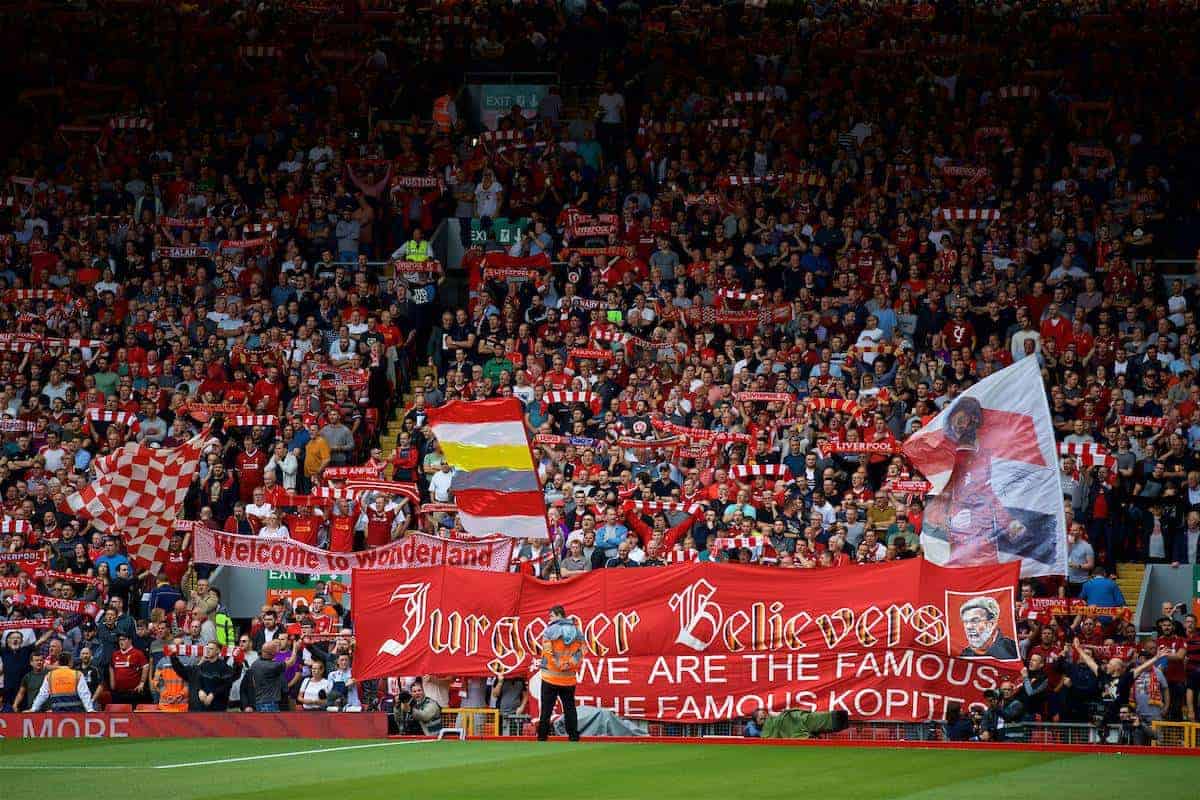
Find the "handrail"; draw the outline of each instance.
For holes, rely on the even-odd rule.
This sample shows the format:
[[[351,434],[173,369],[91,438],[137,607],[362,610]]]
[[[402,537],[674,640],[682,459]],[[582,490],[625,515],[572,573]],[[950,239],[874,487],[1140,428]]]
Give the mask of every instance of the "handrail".
[[[1152,573],[1152,565],[1148,565],[1143,571],[1142,578],[1139,588],[1139,595],[1135,612],[1134,620],[1139,634],[1150,632],[1142,629],[1141,624],[1143,610],[1149,594],[1149,589]]]

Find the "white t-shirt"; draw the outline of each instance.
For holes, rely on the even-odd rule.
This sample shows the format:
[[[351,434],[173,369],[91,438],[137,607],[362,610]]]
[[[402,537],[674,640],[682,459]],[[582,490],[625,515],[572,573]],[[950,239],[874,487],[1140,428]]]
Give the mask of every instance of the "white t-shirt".
[[[39,453],[45,460],[45,469],[50,472],[55,472],[62,468],[67,454],[65,449],[61,447],[53,449],[46,446],[40,449]]]
[[[493,180],[486,188],[482,182],[476,186],[475,192],[476,212],[477,216],[493,218],[498,215],[500,199],[503,189],[498,181]]]
[[[357,343],[352,339],[343,345],[340,339],[334,341],[330,348],[330,358],[334,361],[340,361],[347,360],[355,356],[357,351]]]
[[[321,708],[325,708],[325,700],[320,697],[322,690],[327,695],[333,687],[328,677],[317,680],[307,678],[303,680],[298,695],[301,705],[306,706],[312,705]]]
[[[440,470],[429,477],[429,487],[430,493],[436,502],[449,502],[449,495],[452,479],[454,474],[453,470],[446,472]]]
[[[624,97],[619,93],[613,93],[611,94],[601,94],[598,99],[598,103],[603,113],[601,119],[602,123],[615,124],[622,122],[621,114],[625,105]]]
[[[257,518],[264,519],[269,516],[273,509],[272,505],[268,502],[261,505],[250,503],[246,507],[246,512],[247,516],[252,516]]]

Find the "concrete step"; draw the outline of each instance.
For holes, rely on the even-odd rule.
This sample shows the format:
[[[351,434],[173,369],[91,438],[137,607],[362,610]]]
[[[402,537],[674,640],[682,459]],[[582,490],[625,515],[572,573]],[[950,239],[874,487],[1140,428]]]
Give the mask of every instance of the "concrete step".
[[[1127,607],[1136,612],[1146,565],[1138,563],[1118,563],[1117,568],[1117,582],[1126,600]]]

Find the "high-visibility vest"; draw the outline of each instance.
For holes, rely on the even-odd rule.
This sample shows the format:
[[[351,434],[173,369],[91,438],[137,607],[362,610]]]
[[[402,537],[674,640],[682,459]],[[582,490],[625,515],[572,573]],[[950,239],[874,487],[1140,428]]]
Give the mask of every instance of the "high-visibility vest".
[[[422,262],[430,258],[429,242],[425,240],[418,241],[414,239],[406,242],[404,246],[404,260],[414,262]]]
[[[433,106],[433,120],[435,125],[440,132],[449,132],[452,126],[452,121],[450,113],[450,106],[452,102],[450,95],[443,95],[436,99]]]
[[[568,645],[561,639],[543,639],[541,643],[542,654],[540,675],[544,682],[560,686],[574,686],[578,680],[576,674],[582,659],[584,643],[581,636]]]
[[[217,642],[223,646],[232,646],[236,644],[238,635],[236,627],[229,615],[226,612],[218,610],[213,619],[216,630]]]
[[[49,685],[49,709],[55,712],[80,712],[84,711],[82,700],[78,696],[78,688],[79,673],[70,667],[60,666],[51,670],[45,679]]]
[[[161,712],[186,712],[189,707],[189,692],[187,683],[175,670],[172,666],[167,665],[158,670],[157,676],[160,684],[157,707]],[[199,669],[198,665],[194,668]]]

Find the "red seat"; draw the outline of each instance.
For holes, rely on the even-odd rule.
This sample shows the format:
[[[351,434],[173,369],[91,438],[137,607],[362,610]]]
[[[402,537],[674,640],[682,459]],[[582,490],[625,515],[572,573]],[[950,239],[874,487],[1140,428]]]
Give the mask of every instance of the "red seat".
[[[118,703],[111,703],[106,706],[104,710],[110,712],[129,712],[133,710],[132,704]]]

